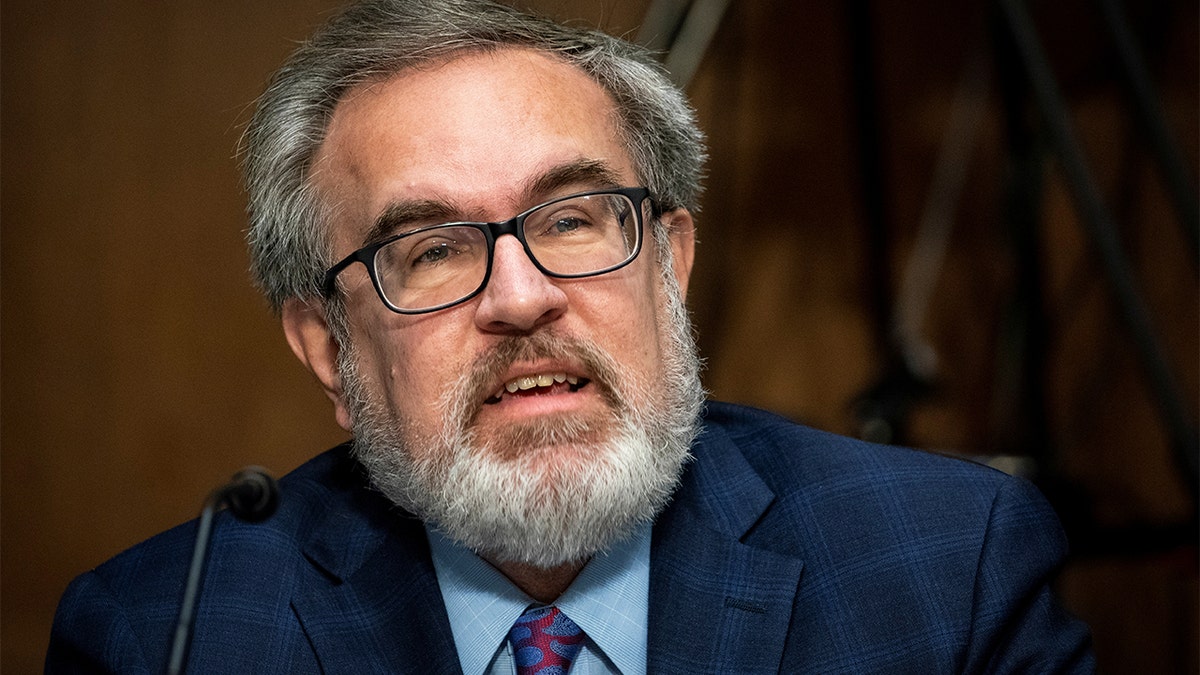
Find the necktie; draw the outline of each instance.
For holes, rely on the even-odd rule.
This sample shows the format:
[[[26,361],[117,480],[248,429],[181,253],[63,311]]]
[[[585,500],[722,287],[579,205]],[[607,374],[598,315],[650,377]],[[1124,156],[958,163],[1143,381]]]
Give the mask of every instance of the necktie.
[[[578,654],[584,639],[583,631],[556,607],[544,607],[527,610],[516,622],[508,634],[513,646],[518,675],[564,675]]]

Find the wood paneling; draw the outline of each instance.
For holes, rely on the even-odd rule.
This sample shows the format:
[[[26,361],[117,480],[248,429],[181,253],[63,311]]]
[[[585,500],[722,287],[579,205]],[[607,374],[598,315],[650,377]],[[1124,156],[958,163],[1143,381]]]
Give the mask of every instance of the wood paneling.
[[[55,602],[70,578],[136,542],[193,515],[209,489],[244,464],[263,464],[280,475],[341,438],[324,397],[287,350],[276,322],[249,284],[235,147],[251,106],[269,74],[336,3],[327,1],[112,3],[15,0],[4,5],[0,63],[2,138],[2,415],[2,661],[5,672],[38,672]],[[858,186],[846,16],[837,3],[770,1],[733,3],[690,90],[713,146],[690,302],[708,361],[706,384],[717,397],[764,406],[836,432],[855,433],[851,401],[879,377],[883,365],[870,306],[864,208]],[[1056,169],[1050,163],[1037,255],[1044,269],[1046,438],[1060,473],[1092,495],[1101,521],[1117,525],[1184,520],[1191,509],[1154,405]],[[1003,114],[993,99],[979,132],[946,261],[923,329],[941,361],[938,395],[915,408],[910,439],[916,445],[971,453],[1021,450],[1019,407],[1003,394],[1014,364],[998,360],[1019,258],[998,214],[1006,173]],[[1135,142],[1090,7],[1067,2],[1038,17],[1099,181],[1113,203],[1144,294],[1193,414],[1200,380],[1196,273],[1156,175]],[[979,6],[885,0],[873,5],[890,238],[895,247],[886,277],[893,287],[912,244],[962,59],[982,37]],[[1107,672],[1130,672],[1150,652],[1166,668],[1195,664],[1196,568],[1186,551],[1160,558],[1076,560],[1063,582],[1067,598],[1094,625]],[[1150,3],[1132,15],[1138,28],[1169,9],[1152,61],[1169,118],[1194,176],[1197,172],[1197,8],[1179,3]],[[647,0],[543,0],[527,4],[632,36]]]

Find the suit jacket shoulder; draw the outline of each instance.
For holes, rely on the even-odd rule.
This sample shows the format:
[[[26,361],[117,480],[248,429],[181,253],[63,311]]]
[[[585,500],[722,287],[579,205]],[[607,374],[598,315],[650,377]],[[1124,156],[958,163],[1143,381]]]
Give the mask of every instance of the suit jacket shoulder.
[[[767,412],[710,402],[694,460],[675,499],[656,526],[652,565],[651,672],[902,672],[1091,671],[1088,630],[1059,607],[1048,587],[1065,554],[1065,541],[1054,514],[1036,490],[1026,482],[967,461],[903,449],[872,445],[803,427]],[[682,625],[665,615],[689,617]]]
[[[279,512],[261,525],[241,523],[224,512],[217,516],[189,659],[190,672],[302,673],[307,672],[458,673],[457,664],[436,658],[436,654],[454,653],[422,526],[368,488],[345,445],[315,458],[282,480]],[[47,672],[161,673],[165,669],[197,527],[194,521],[154,537],[76,579],[66,591],[56,614],[46,666]]]

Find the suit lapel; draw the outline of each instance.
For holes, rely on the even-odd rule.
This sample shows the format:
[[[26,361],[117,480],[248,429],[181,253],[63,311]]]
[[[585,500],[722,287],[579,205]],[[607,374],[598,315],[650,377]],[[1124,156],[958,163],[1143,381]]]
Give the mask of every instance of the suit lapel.
[[[359,488],[347,504],[330,504],[303,550],[313,566],[307,582],[292,599],[292,605],[324,673],[461,673],[448,619],[436,578],[424,530],[419,521],[393,510],[381,496]]]
[[[652,540],[648,648],[649,672],[778,672],[803,564],[795,557],[746,545],[741,542],[768,509],[775,496],[720,428],[709,425],[695,447],[696,460],[689,465],[674,499],[656,523]],[[418,520],[398,514],[381,496],[360,487],[329,500],[303,551],[313,566],[291,603],[325,673],[462,673],[423,528]]]
[[[739,541],[758,521],[775,497],[733,444],[719,429],[709,426],[695,448],[696,460],[690,465],[674,501],[656,522],[651,553],[649,672],[778,672],[803,563],[791,556],[749,546]]]

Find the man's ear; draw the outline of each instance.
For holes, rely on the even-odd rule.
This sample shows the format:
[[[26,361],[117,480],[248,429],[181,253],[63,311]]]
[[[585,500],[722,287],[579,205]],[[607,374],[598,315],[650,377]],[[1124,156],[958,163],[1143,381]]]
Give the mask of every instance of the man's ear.
[[[285,301],[282,310],[282,324],[289,345],[296,356],[314,375],[334,405],[336,422],[347,431],[351,431],[351,419],[346,405],[341,381],[337,366],[339,347],[326,320],[324,309],[319,304],[294,298]]]
[[[695,244],[695,227],[693,219],[689,211],[683,208],[679,208],[662,215],[662,221],[667,230],[673,253],[673,268],[683,299],[686,299],[689,277],[694,262]]]

